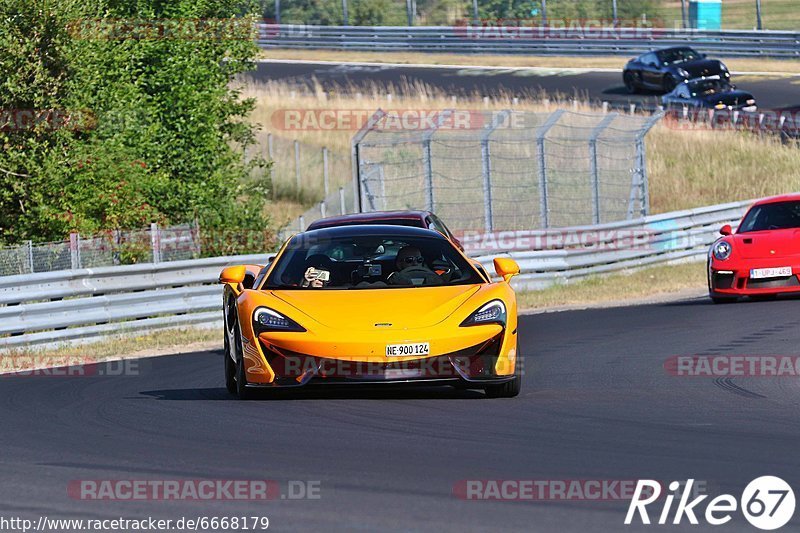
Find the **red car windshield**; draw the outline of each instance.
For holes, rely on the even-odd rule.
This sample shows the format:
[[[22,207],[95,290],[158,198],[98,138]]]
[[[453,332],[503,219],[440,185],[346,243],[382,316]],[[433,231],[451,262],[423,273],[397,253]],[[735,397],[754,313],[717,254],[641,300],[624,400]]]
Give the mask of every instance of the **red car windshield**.
[[[737,232],[742,233],[758,231],[787,229],[800,228],[800,201],[787,201],[785,202],[777,202],[754,206],[747,214],[743,220]]]

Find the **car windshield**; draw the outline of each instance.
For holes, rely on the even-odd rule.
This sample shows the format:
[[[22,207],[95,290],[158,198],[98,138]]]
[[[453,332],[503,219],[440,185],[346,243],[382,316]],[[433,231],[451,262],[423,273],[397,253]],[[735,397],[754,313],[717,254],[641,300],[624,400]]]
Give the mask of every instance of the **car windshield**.
[[[679,49],[674,49],[662,51],[658,53],[659,57],[664,64],[676,64],[700,59],[700,56],[697,52],[690,48],[681,48]]]
[[[689,84],[693,96],[699,96],[697,95],[705,96],[727,92],[729,92],[733,89],[729,83],[719,80],[703,80],[705,81],[694,82]]]
[[[770,203],[756,206],[749,211],[743,220],[738,230],[738,233],[769,230],[800,228],[800,201],[789,201],[783,202]]]
[[[422,287],[453,285],[478,284],[484,282],[477,272],[449,241],[438,237],[364,235],[332,238],[315,238],[306,234],[299,234],[290,241],[267,278],[264,289],[372,289]]]

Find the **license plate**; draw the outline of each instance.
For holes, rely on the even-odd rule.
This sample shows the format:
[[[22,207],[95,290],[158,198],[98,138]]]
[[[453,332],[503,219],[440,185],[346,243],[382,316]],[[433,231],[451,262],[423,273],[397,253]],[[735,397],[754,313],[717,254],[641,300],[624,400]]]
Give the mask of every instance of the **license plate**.
[[[405,356],[416,356],[429,355],[430,351],[429,343],[425,342],[426,343],[416,343],[402,344],[386,345],[386,357]]]
[[[792,275],[792,267],[778,267],[774,268],[751,269],[750,274],[750,278],[755,279],[777,278],[784,277],[788,277]]]

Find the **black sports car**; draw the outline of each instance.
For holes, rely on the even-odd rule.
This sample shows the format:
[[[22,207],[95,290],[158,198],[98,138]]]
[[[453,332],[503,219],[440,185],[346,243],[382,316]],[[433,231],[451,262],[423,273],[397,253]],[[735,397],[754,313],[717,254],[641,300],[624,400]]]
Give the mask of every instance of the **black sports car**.
[[[715,76],[711,78],[701,78],[690,80],[680,84],[672,91],[662,97],[662,104],[666,108],[716,109],[741,110],[751,112],[757,109],[755,98],[751,93],[737,89],[736,86],[723,79]]]
[[[705,54],[701,54],[689,47],[674,47],[646,53],[629,61],[623,71],[623,80],[629,92],[635,93],[642,89],[670,92],[679,84],[684,81],[690,79],[717,75],[722,79],[730,79],[730,74],[726,66],[720,60],[707,59]]]

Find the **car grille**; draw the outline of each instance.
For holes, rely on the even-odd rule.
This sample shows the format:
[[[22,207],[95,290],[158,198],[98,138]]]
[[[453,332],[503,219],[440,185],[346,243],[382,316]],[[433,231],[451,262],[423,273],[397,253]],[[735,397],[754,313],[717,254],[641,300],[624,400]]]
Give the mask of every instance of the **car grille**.
[[[746,287],[752,289],[771,288],[779,288],[796,287],[800,286],[800,282],[797,276],[790,276],[792,277],[779,279],[749,279]]]

